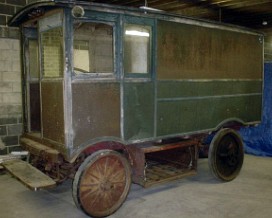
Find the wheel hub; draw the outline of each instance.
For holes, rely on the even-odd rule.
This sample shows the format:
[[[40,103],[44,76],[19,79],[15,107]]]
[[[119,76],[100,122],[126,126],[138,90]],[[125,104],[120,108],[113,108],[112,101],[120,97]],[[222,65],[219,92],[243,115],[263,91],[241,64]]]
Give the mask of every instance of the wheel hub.
[[[110,181],[106,180],[104,181],[102,181],[102,183],[100,185],[101,190],[104,191],[108,191],[112,189],[113,189],[113,185]]]

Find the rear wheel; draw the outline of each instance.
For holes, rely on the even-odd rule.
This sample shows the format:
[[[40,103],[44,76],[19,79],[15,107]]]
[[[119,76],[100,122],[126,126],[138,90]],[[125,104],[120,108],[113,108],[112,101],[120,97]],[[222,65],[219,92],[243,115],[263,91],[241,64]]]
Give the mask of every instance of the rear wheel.
[[[125,157],[115,151],[107,150],[101,150],[93,154],[86,159],[79,168],[75,176],[73,183],[73,197],[77,206],[87,214],[94,217],[105,217],[115,212],[122,204],[125,200],[129,191],[131,183],[131,169]]]
[[[222,129],[215,135],[210,145],[209,152],[209,166],[211,170],[215,177],[221,180],[226,181],[230,181],[237,177],[242,167],[243,163],[244,156],[243,143],[241,138],[235,130],[231,129]]]

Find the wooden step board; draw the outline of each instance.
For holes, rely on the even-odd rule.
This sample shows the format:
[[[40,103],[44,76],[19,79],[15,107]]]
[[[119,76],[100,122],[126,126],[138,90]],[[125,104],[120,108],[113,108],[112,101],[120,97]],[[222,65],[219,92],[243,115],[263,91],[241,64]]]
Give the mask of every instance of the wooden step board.
[[[37,191],[35,190],[49,188],[56,186],[56,182],[52,179],[28,163],[19,159],[13,159],[15,160],[11,160],[3,162],[2,165],[5,169],[11,173],[11,174],[25,185],[31,189]]]

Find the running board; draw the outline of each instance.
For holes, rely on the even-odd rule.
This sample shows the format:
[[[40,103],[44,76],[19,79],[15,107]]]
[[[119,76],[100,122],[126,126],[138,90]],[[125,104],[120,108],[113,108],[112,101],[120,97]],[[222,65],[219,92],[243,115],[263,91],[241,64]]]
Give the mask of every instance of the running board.
[[[28,163],[19,159],[15,159],[13,160],[9,160],[2,163],[1,164],[2,166],[16,178],[25,185],[29,188],[35,191],[39,190],[40,189],[50,188],[56,186],[56,182],[48,176],[43,173]]]

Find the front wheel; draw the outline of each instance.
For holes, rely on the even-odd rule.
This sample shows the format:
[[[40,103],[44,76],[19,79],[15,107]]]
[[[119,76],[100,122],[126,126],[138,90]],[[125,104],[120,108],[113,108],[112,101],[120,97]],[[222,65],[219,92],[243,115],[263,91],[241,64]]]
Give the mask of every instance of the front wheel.
[[[83,210],[87,214],[93,217],[105,217],[115,212],[122,204],[125,200],[129,191],[131,183],[131,170],[128,161],[122,155],[115,151],[107,150],[102,150],[94,153],[86,159],[79,168],[75,176],[73,183],[73,197],[77,207]]]
[[[208,158],[209,160],[209,166],[211,170],[215,177],[221,180],[226,181],[230,181],[237,177],[242,167],[243,163],[244,156],[243,143],[241,138],[239,134],[235,130],[231,129],[222,129],[215,135],[210,145]]]

